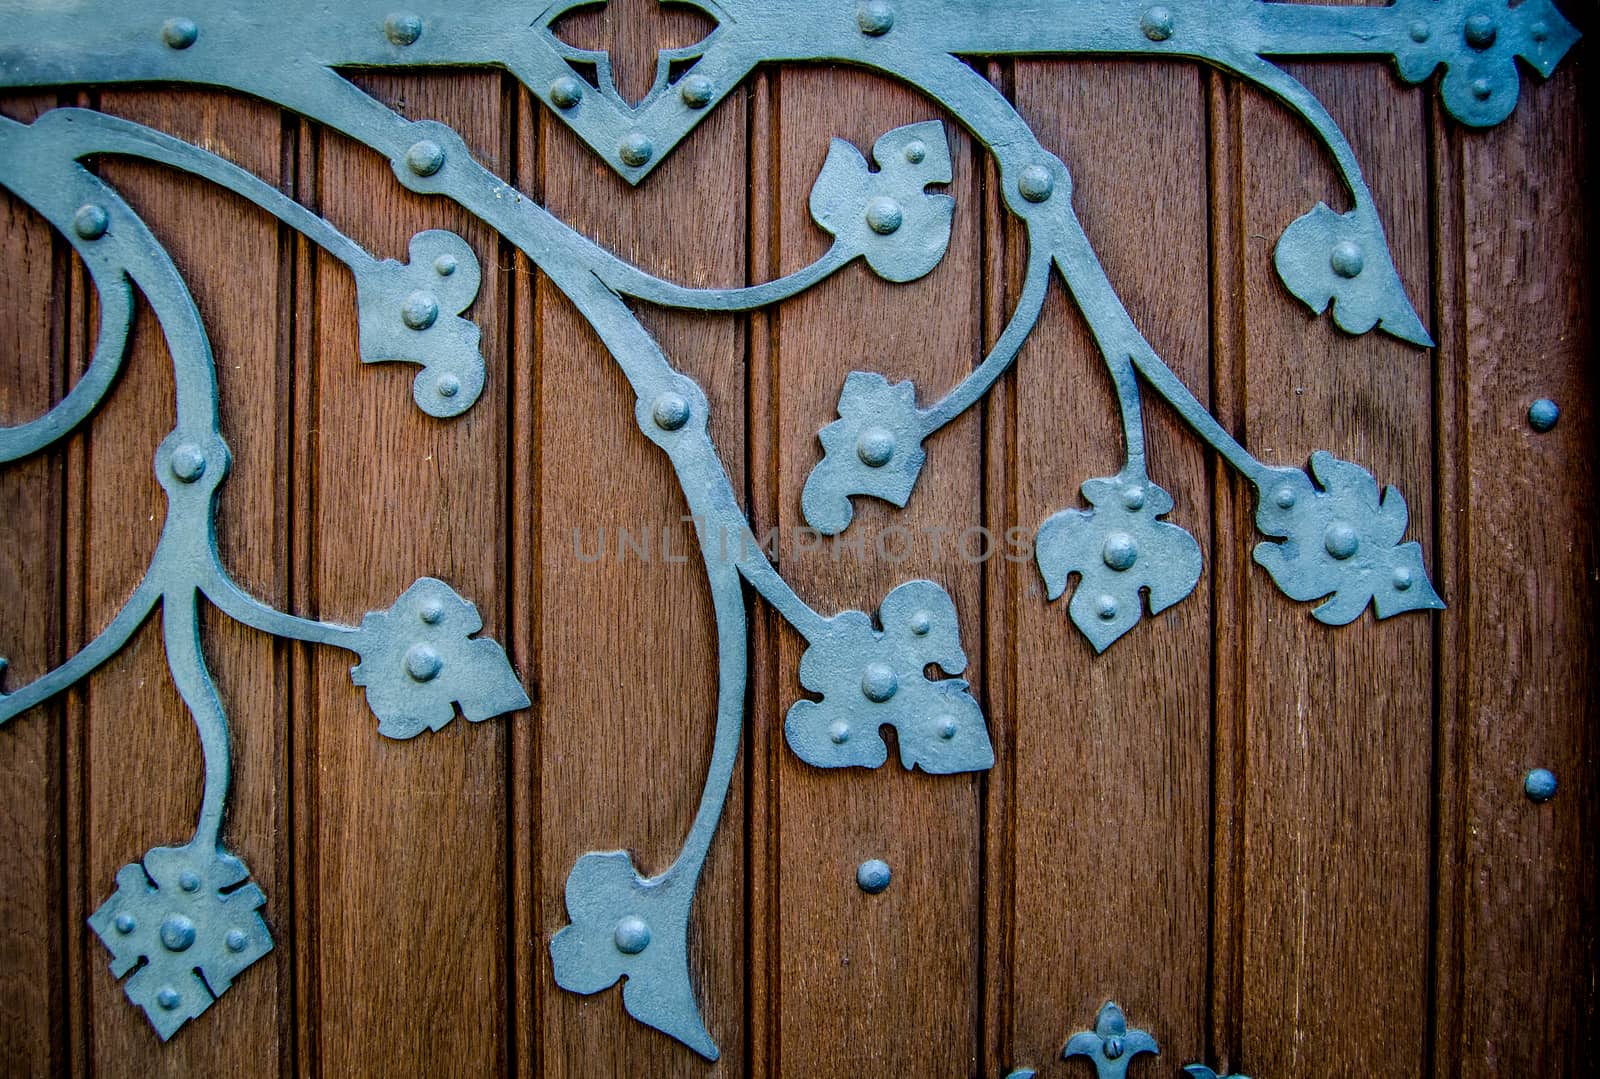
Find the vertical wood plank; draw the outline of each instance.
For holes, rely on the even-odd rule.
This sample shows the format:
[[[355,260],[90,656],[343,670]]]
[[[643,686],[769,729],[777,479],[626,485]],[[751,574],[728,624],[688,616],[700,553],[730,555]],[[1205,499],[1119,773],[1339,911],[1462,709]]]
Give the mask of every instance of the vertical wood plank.
[[[1444,505],[1463,533],[1471,606],[1455,613],[1459,665],[1445,669],[1459,679],[1451,721],[1460,723],[1459,773],[1453,776],[1464,821],[1454,833],[1458,861],[1441,863],[1461,899],[1443,939],[1453,942],[1461,991],[1442,1000],[1442,1030],[1457,1032],[1458,1042],[1441,1046],[1440,1066],[1460,1076],[1592,1074],[1600,1064],[1596,1033],[1597,891],[1597,678],[1588,643],[1597,612],[1596,455],[1593,310],[1594,214],[1587,172],[1592,141],[1585,120],[1595,96],[1592,68],[1581,53],[1546,86],[1526,86],[1517,111],[1500,129],[1462,139],[1463,244],[1445,255],[1458,262],[1466,336],[1456,377],[1465,437],[1450,463],[1465,505]],[[1535,806],[1522,792],[1523,775],[1532,767],[1551,768],[1562,785],[1553,803]],[[1539,435],[1527,423],[1528,404],[1543,396],[1559,402],[1563,413],[1556,429]]]
[[[1395,1024],[1395,1015],[1423,1016],[1427,1007],[1433,723],[1433,623],[1425,614],[1377,623],[1370,613],[1350,626],[1330,630],[1280,594],[1257,568],[1248,576],[1243,621],[1246,787],[1236,811],[1244,817],[1241,1055],[1233,1066],[1268,1074],[1421,1073],[1427,1024]],[[1348,199],[1310,135],[1279,106],[1251,93],[1242,102],[1245,440],[1266,463],[1303,466],[1314,449],[1328,449],[1403,490],[1410,510],[1410,536],[1432,536],[1432,393],[1427,353],[1376,333],[1352,339],[1325,317],[1313,320],[1277,282],[1270,252],[1283,228],[1322,199],[1342,210]],[[1420,91],[1405,91],[1380,69],[1311,65],[1292,69],[1340,122],[1365,168],[1403,282],[1425,316],[1430,287],[1425,109]],[[1382,973],[1380,992],[1355,991],[1353,979]]]
[[[722,1053],[715,1065],[626,1014],[617,987],[585,998],[559,989],[551,976],[548,941],[567,921],[564,884],[575,861],[588,851],[629,849],[640,873],[658,875],[676,858],[695,814],[710,756],[716,709],[716,630],[705,575],[670,462],[638,429],[633,391],[592,330],[560,292],[540,277],[535,300],[537,334],[518,382],[536,403],[538,532],[529,579],[537,582],[538,623],[533,631],[540,679],[536,796],[540,825],[537,888],[540,1066],[545,1075],[739,1075],[746,1071],[744,782],[736,778],[700,882],[689,933],[691,973],[707,1028]],[[741,284],[745,280],[746,182],[745,91],[734,92],[638,189],[631,188],[554,117],[540,116],[538,183],[547,207],[562,220],[648,272],[694,286]],[[698,382],[709,399],[711,434],[737,492],[744,490],[745,330],[738,319],[645,309],[639,314],[673,364]],[[647,54],[701,22],[664,10],[652,20],[628,19],[607,9],[604,39],[618,54]],[[648,553],[620,543],[622,529]]]
[[[59,700],[19,717],[0,729],[0,830],[8,839],[0,853],[0,1072],[17,1077],[55,1075],[66,1068],[65,997],[62,945],[64,901],[63,818],[64,708]],[[64,581],[62,536],[64,450],[58,448],[0,468],[0,592],[7,613],[0,653],[9,662],[4,683],[14,690],[62,663]],[[7,191],[0,190],[0,250],[7,252],[7,268],[0,281],[0,422],[10,427],[41,416],[64,395],[66,386],[67,248],[44,220]],[[56,103],[53,97],[8,97],[0,110],[13,121],[30,122]]]
[[[770,997],[781,1057],[771,1065],[786,1075],[861,1073],[936,1076],[969,1074],[976,1066],[980,998],[977,983],[980,855],[979,778],[904,772],[895,753],[879,771],[814,769],[784,748],[776,782],[781,947],[777,982]],[[801,489],[821,453],[815,432],[835,418],[840,389],[851,370],[878,371],[892,382],[913,379],[922,405],[937,399],[982,358],[981,225],[983,210],[975,156],[965,132],[947,122],[954,164],[955,232],[943,262],[927,279],[908,285],[888,285],[859,262],[784,307],[777,317],[778,520],[784,545],[781,567],[798,593],[826,615],[849,608],[872,612],[896,584],[923,576],[941,583],[956,602],[972,684],[983,685],[981,566],[957,555],[962,531],[981,527],[981,418],[973,411],[928,442],[928,460],[912,500],[901,512],[873,499],[858,499],[851,532],[809,556],[796,553]],[[939,107],[888,81],[842,69],[785,70],[778,81],[777,244],[783,271],[793,272],[824,252],[827,238],[809,219],[808,195],[835,136],[868,153],[878,137],[895,126],[939,116]],[[778,660],[779,711],[756,719],[780,731],[785,710],[801,695],[796,673],[805,642],[785,628]],[[856,867],[872,857],[888,861],[895,879],[887,892],[869,897],[856,886]],[[908,529],[915,538],[904,561],[876,557],[876,538],[889,526]],[[857,558],[845,545],[864,537],[866,555]]]
[[[1184,602],[1142,623],[1098,657],[1067,616],[1067,598],[1048,604],[1032,563],[1019,567],[1016,658],[1015,934],[1013,1026],[1017,1064],[1037,1067],[1059,1057],[1068,1034],[1091,1027],[1101,1004],[1116,999],[1132,1022],[1155,1034],[1168,1061],[1199,1060],[1204,1050],[1210,809],[1211,599],[1208,575]],[[1196,67],[1119,63],[1026,62],[1016,65],[1016,102],[1046,147],[1062,156],[1074,175],[1074,203],[1093,244],[1135,322],[1182,379],[1205,401],[1209,388],[1207,224],[1206,147],[1204,79]],[[1117,474],[1124,461],[1119,415],[1103,359],[1064,289],[1054,288],[1040,326],[1020,362],[1017,385],[1017,523],[1033,531],[1060,509],[1086,507],[1078,488],[1087,478]],[[1211,500],[1204,448],[1152,393],[1145,394],[1150,475],[1177,503],[1169,518],[1210,550]]]
[[[381,738],[362,694],[350,685],[348,654],[319,652],[313,656],[316,711],[302,750],[316,760],[315,838],[317,951],[317,1065],[326,1076],[374,1073],[394,1076],[501,1072],[507,1064],[505,783],[504,756],[510,725],[529,721],[525,713],[475,725],[458,718],[441,731],[402,743]],[[437,576],[478,606],[488,636],[504,639],[506,282],[494,233],[447,200],[415,197],[398,186],[387,161],[324,132],[320,152],[319,199],[327,218],[378,256],[405,260],[411,236],[426,228],[451,228],[470,243],[484,267],[482,290],[468,315],[480,325],[489,378],[483,396],[467,414],[448,423],[426,417],[412,403],[413,366],[359,364],[354,279],[327,255],[318,261],[314,467],[315,507],[311,606],[317,615],[353,624],[367,611],[386,608],[420,576]],[[451,124],[486,165],[504,175],[510,139],[497,76],[452,74],[438,77],[371,76],[363,87],[410,117]]]

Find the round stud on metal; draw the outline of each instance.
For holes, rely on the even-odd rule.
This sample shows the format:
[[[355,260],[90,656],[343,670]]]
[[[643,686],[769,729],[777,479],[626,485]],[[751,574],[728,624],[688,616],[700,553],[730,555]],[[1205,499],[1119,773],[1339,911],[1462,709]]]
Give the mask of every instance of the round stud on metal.
[[[1122,493],[1122,501],[1125,508],[1132,512],[1137,512],[1143,509],[1146,502],[1146,493],[1143,487],[1134,486],[1125,489]]]
[[[850,727],[842,721],[837,721],[830,725],[829,734],[831,741],[837,745],[844,745],[850,739]]]
[[[684,427],[690,419],[692,411],[690,404],[683,396],[674,392],[667,392],[658,397],[654,403],[651,416],[658,427],[667,431],[675,431]]]
[[[1493,18],[1486,14],[1475,14],[1465,21],[1463,33],[1467,44],[1476,49],[1483,50],[1493,45],[1497,38],[1497,27]]]
[[[1174,20],[1170,9],[1158,4],[1147,9],[1142,16],[1140,26],[1145,36],[1152,41],[1161,42],[1170,39],[1174,31]]]
[[[418,291],[410,294],[402,304],[401,313],[402,320],[411,330],[422,331],[434,325],[440,313],[437,297],[427,291]]]
[[[1541,804],[1549,801],[1556,795],[1558,786],[1557,779],[1553,772],[1544,768],[1535,768],[1527,773],[1524,780],[1524,792],[1531,801]]]
[[[1550,431],[1559,420],[1560,412],[1559,406],[1552,400],[1546,398],[1542,398],[1533,402],[1528,411],[1528,423],[1536,432],[1543,433]]]
[[[94,241],[103,237],[109,229],[110,218],[106,208],[96,204],[88,204],[83,206],[74,214],[73,229],[80,238],[89,241]]]
[[[643,132],[632,132],[622,140],[619,149],[619,155],[622,161],[631,167],[641,167],[649,162],[653,155],[653,143]]]
[[[436,385],[437,392],[440,396],[448,399],[453,398],[459,394],[461,387],[459,379],[454,375],[447,374],[440,377]]]
[[[1338,560],[1346,560],[1354,556],[1359,546],[1359,537],[1355,528],[1347,522],[1335,521],[1328,526],[1324,535],[1325,548],[1332,557]]]
[[[879,468],[888,464],[893,458],[896,448],[896,439],[893,433],[881,427],[869,427],[861,432],[857,444],[858,458],[868,467]]]
[[[1054,178],[1050,169],[1040,165],[1030,165],[1023,169],[1018,179],[1018,191],[1028,202],[1039,203],[1047,201],[1053,192]]]
[[[227,949],[235,953],[243,951],[248,942],[248,937],[244,932],[238,929],[232,929],[226,934],[224,942]]]
[[[156,1000],[159,1006],[164,1010],[170,1011],[176,1009],[181,1001],[181,997],[176,989],[170,986],[164,986],[156,993]]]
[[[875,703],[884,703],[891,699],[898,690],[898,679],[892,668],[882,663],[871,663],[864,668],[861,680],[861,687],[864,697]]]
[[[1493,93],[1493,86],[1488,79],[1481,78],[1473,80],[1470,85],[1473,95],[1478,99],[1482,101],[1486,101],[1490,99]]]
[[[169,47],[175,50],[184,50],[190,48],[197,40],[199,31],[196,22],[187,18],[172,18],[165,22],[162,29],[162,40]]]
[[[903,222],[903,214],[899,203],[893,199],[885,197],[878,197],[869,201],[866,210],[866,220],[872,231],[880,235],[890,235],[899,230]]]
[[[913,614],[909,624],[912,632],[915,636],[924,637],[931,633],[932,623],[931,615],[926,611],[918,611]]]
[[[1115,619],[1119,609],[1117,601],[1114,597],[1108,594],[1102,594],[1096,601],[1097,614],[1102,620],[1111,621]]]
[[[1549,27],[1547,23],[1541,20],[1535,22],[1529,27],[1528,32],[1530,37],[1534,42],[1541,43],[1546,41],[1549,36]]]
[[[1130,569],[1137,560],[1138,552],[1137,543],[1131,534],[1124,532],[1114,532],[1107,537],[1102,552],[1103,560],[1107,566],[1116,571],[1121,572]]]
[[[940,738],[947,741],[954,740],[959,730],[958,720],[950,716],[942,716],[938,722],[936,728]]]
[[[458,260],[453,255],[446,254],[440,256],[435,260],[434,267],[436,273],[441,277],[449,277],[454,275],[459,267]]]
[[[199,890],[201,883],[199,876],[191,871],[185,871],[180,874],[179,881],[179,885],[182,891],[189,893],[195,892]]]
[[[549,87],[549,96],[552,103],[562,109],[571,109],[581,102],[584,94],[583,86],[578,79],[571,76],[561,76],[552,81]]]
[[[894,12],[890,5],[882,0],[869,0],[858,8],[857,23],[861,32],[869,36],[880,36],[889,32],[894,26]]]
[[[392,44],[402,47],[413,45],[422,36],[423,26],[420,16],[410,13],[392,13],[385,19],[384,26],[385,35]]]
[[[1334,245],[1330,258],[1330,266],[1338,276],[1348,279],[1353,279],[1359,276],[1364,268],[1364,257],[1361,247],[1352,241],[1340,241]]]
[[[1413,586],[1414,578],[1411,570],[1403,566],[1395,568],[1391,578],[1391,582],[1396,591],[1407,592]]]
[[[915,164],[921,164],[926,159],[927,147],[921,140],[913,140],[904,147],[903,156],[908,163]]]
[[[200,447],[194,444],[185,444],[175,448],[170,461],[170,467],[174,476],[183,483],[193,483],[203,476],[206,468],[206,458]]]
[[[437,601],[428,601],[419,609],[419,618],[424,624],[437,625],[442,621],[445,612],[442,604]]]
[[[1409,36],[1415,42],[1420,44],[1428,41],[1431,36],[1431,30],[1429,26],[1426,22],[1419,20],[1411,23],[1409,27]]]
[[[406,153],[406,165],[412,173],[420,177],[430,177],[438,173],[443,167],[446,157],[444,149],[437,143],[430,140],[422,140],[413,145]]]
[[[1274,501],[1279,508],[1285,510],[1291,509],[1297,504],[1298,496],[1294,488],[1286,485],[1278,489],[1274,497]]]
[[[408,650],[403,661],[407,674],[417,682],[428,682],[438,676],[443,666],[442,659],[434,648],[425,644],[417,644]]]
[[[691,108],[700,109],[710,104],[714,96],[714,85],[711,80],[703,75],[689,74],[680,82],[679,95],[684,104]]]
[[[879,859],[872,859],[862,863],[858,868],[856,876],[858,887],[868,894],[880,894],[888,888],[892,877],[891,869],[887,863]]]
[[[117,916],[114,922],[114,926],[119,933],[123,935],[128,935],[134,932],[137,927],[137,921],[133,916],[127,913],[122,913]]]
[[[1107,1060],[1116,1060],[1122,1057],[1125,1051],[1125,1044],[1122,1037],[1112,1036],[1103,1041],[1103,1054]]]
[[[619,920],[614,931],[614,942],[618,951],[627,955],[636,955],[642,953],[650,944],[652,936],[651,931],[647,923],[639,917],[631,915]]]
[[[160,928],[159,935],[163,945],[168,951],[181,952],[186,950],[194,944],[196,937],[196,930],[192,920],[180,914],[172,914],[167,917]]]

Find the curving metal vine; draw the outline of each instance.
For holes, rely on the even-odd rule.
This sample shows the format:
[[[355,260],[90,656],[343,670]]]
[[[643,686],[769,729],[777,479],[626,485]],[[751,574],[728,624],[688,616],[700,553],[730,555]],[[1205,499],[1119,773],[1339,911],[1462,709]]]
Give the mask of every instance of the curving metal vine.
[[[1035,557],[1052,600],[1077,576],[1069,617],[1098,651],[1196,587],[1201,552],[1146,471],[1140,392],[1148,385],[1257,490],[1258,560],[1283,591],[1330,625],[1440,606],[1416,543],[1404,543],[1406,503],[1357,465],[1316,452],[1309,472],[1263,464],[1223,429],[1147,343],[1118,300],[1072,209],[1071,176],[1000,91],[962,58],[1015,55],[1193,57],[1269,91],[1311,127],[1332,155],[1353,204],[1344,214],[1319,204],[1287,229],[1276,246],[1276,270],[1292,294],[1351,334],[1377,329],[1423,347],[1432,344],[1397,275],[1371,195],[1348,141],[1318,100],[1269,57],[1388,56],[1409,83],[1435,74],[1448,111],[1472,127],[1508,117],[1521,91],[1517,58],[1547,77],[1579,35],[1549,0],[1399,0],[1385,7],[1284,4],[1253,0],[1042,0],[1024,5],[918,0],[690,0],[717,23],[700,44],[661,55],[653,89],[635,106],[616,91],[608,57],[562,43],[552,24],[592,0],[454,0],[450,3],[212,0],[187,16],[148,2],[1,0],[0,85],[13,88],[95,83],[190,83],[236,90],[288,108],[383,155],[406,190],[452,198],[522,250],[582,312],[631,382],[640,430],[669,456],[703,537],[748,534],[748,523],[708,433],[705,394],[666,359],[628,303],[728,312],[767,306],[802,292],[859,257],[890,282],[918,279],[939,264],[950,239],[954,200],[927,190],[953,178],[944,125],[935,119],[886,132],[865,156],[836,139],[810,197],[812,218],[835,239],[826,255],[796,274],[751,288],[691,289],[655,279],[586,239],[476,161],[452,128],[402,117],[342,77],[348,68],[497,66],[511,72],[628,182],[639,183],[759,63],[836,60],[907,82],[938,102],[995,157],[1005,207],[1026,229],[1030,253],[1018,307],[992,351],[957,387],[924,408],[914,385],[863,372],[849,376],[801,502],[806,521],[825,535],[846,530],[858,495],[904,505],[914,492],[930,437],[986,394],[1032,332],[1055,271],[1085,314],[1117,390],[1127,453],[1121,472],[1082,485],[1090,509],[1066,509],[1043,524]],[[0,700],[0,723],[69,686],[114,654],[159,603],[171,673],[202,735],[207,775],[199,828],[188,845],[154,849],[118,873],[118,889],[90,919],[127,990],[164,1039],[205,1008],[272,945],[247,869],[219,845],[229,766],[226,719],[203,659],[197,616],[201,596],[234,619],[274,635],[350,649],[382,735],[405,739],[464,715],[475,722],[529,705],[500,645],[480,637],[477,610],[442,582],[425,579],[355,629],[311,621],[263,606],[229,579],[213,539],[216,492],[228,472],[210,344],[180,273],[136,214],[83,163],[104,156],[142,157],[239,193],[344,262],[357,279],[362,361],[416,362],[415,404],[441,421],[463,414],[478,399],[486,376],[469,310],[481,279],[474,252],[451,232],[416,235],[407,264],[380,261],[256,176],[196,147],[126,120],[64,107],[26,125],[0,118],[0,182],[59,229],[85,263],[101,296],[100,340],[84,378],[42,419],[0,431],[0,460],[12,461],[53,444],[92,414],[118,374],[138,290],[155,312],[170,345],[178,391],[176,425],[154,460],[170,506],[161,542],[143,581],[106,630],[61,668]],[[927,677],[932,664],[955,677],[965,666],[955,605],[939,584],[916,580],[892,590],[877,611],[823,616],[793,592],[755,543],[720,559],[701,543],[719,633],[719,701],[713,754],[700,808],[681,854],[663,874],[646,879],[625,852],[587,853],[567,878],[568,924],[549,943],[557,983],[590,994],[627,979],[622,998],[631,1015],[715,1059],[688,974],[687,931],[691,901],[725,798],[741,733],[747,662],[744,581],[807,639],[800,682],[821,699],[796,702],[785,720],[789,746],[811,765],[879,767],[888,757],[880,726],[895,726],[903,764],[939,774],[988,769],[994,754],[980,708],[959,679]]]

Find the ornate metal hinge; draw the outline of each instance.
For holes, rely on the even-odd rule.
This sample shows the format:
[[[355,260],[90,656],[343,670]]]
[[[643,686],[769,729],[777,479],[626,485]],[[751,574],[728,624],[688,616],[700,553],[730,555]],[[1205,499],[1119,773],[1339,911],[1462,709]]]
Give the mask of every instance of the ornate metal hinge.
[[[1083,483],[1088,509],[1067,508],[1042,525],[1034,554],[1052,600],[1079,578],[1067,608],[1076,627],[1101,651],[1155,612],[1185,599],[1201,576],[1201,551],[1147,471],[1140,395],[1151,388],[1256,489],[1257,560],[1291,599],[1324,601],[1312,613],[1329,624],[1442,607],[1408,528],[1405,501],[1359,466],[1316,452],[1307,471],[1262,463],[1211,416],[1144,338],[1120,303],[1073,211],[1071,176],[1002,94],[962,58],[985,55],[1109,55],[1195,58],[1271,92],[1320,136],[1350,193],[1349,212],[1316,205],[1278,239],[1274,265],[1293,295],[1352,334],[1379,330],[1423,347],[1432,343],[1402,284],[1353,149],[1318,100],[1271,57],[1387,56],[1410,83],[1442,71],[1444,106],[1468,126],[1494,125],[1511,113],[1521,89],[1517,59],[1547,76],[1579,36],[1549,0],[1400,0],[1386,7],[1266,3],[1261,0],[1044,0],[1021,6],[946,0],[690,0],[717,23],[705,41],[662,57],[651,93],[632,106],[614,88],[607,57],[563,43],[554,24],[586,0],[454,0],[448,4],[204,3],[189,14],[130,0],[9,4],[0,82],[11,89],[82,83],[191,83],[228,88],[286,107],[383,155],[406,190],[452,198],[524,252],[583,313],[631,383],[640,430],[669,456],[699,527],[721,653],[715,743],[700,811],[677,860],[647,878],[624,852],[588,853],[573,867],[565,889],[570,923],[549,942],[558,984],[592,994],[627,978],[622,998],[633,1016],[714,1059],[688,974],[687,927],[691,902],[732,774],[744,715],[746,581],[808,640],[799,678],[819,699],[795,703],[784,726],[793,751],[816,767],[880,766],[888,755],[879,728],[895,726],[903,765],[941,774],[989,768],[994,753],[980,708],[958,676],[966,665],[954,602],[934,581],[903,583],[868,613],[821,614],[799,597],[753,542],[729,557],[715,537],[744,536],[749,526],[708,432],[706,395],[670,362],[631,311],[630,301],[708,311],[746,311],[795,296],[858,258],[887,281],[913,281],[941,262],[957,207],[933,188],[953,178],[944,123],[932,119],[883,134],[869,153],[836,139],[811,194],[811,217],[834,241],[824,256],[795,274],[751,288],[693,289],[656,279],[589,241],[481,165],[449,126],[401,117],[341,75],[351,68],[493,66],[508,69],[623,178],[640,183],[758,63],[844,61],[908,83],[936,101],[994,155],[1005,209],[1024,226],[1029,254],[1018,308],[990,354],[954,389],[923,406],[916,386],[861,372],[848,377],[801,502],[806,520],[828,535],[848,528],[857,496],[903,505],[913,496],[931,437],[986,394],[1031,333],[1057,273],[1087,318],[1116,388],[1127,452],[1120,472]],[[271,634],[351,649],[381,734],[407,738],[450,721],[457,704],[470,721],[524,708],[528,699],[499,646],[480,637],[477,611],[443,583],[426,579],[355,629],[306,620],[261,605],[230,580],[215,551],[215,497],[227,471],[211,347],[180,273],[136,214],[82,162],[112,154],[162,163],[239,193],[341,260],[357,278],[362,360],[417,362],[416,405],[444,422],[470,409],[485,383],[476,327],[466,320],[481,274],[472,250],[449,232],[417,235],[407,263],[381,262],[273,187],[212,154],[124,119],[60,108],[27,125],[0,119],[0,182],[53,224],[83,259],[101,295],[101,336],[87,374],[46,417],[0,432],[0,460],[13,461],[55,443],[94,412],[120,367],[137,288],[155,311],[170,344],[178,392],[176,425],[154,462],[169,501],[166,531],[144,579],[108,629],[60,669],[0,700],[1,722],[75,683],[116,652],[160,603],[171,672],[202,733],[208,776],[199,829],[186,846],[156,849],[118,875],[118,890],[91,919],[122,974],[145,961],[125,986],[164,1038],[201,1011],[271,945],[246,868],[218,845],[228,761],[225,716],[203,661],[196,610],[201,595],[234,618]]]

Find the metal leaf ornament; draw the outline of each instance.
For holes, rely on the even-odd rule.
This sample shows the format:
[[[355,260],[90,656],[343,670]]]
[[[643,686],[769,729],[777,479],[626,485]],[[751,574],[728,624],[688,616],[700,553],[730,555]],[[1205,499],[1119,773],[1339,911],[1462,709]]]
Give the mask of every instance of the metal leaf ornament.
[[[1094,1066],[1098,1079],[1125,1079],[1131,1059],[1140,1054],[1159,1054],[1159,1048],[1155,1039],[1144,1030],[1129,1030],[1123,1012],[1116,1003],[1108,1001],[1098,1013],[1094,1030],[1076,1033],[1070,1038],[1063,1051],[1063,1058],[1087,1057]]]
[[[1036,538],[1035,556],[1051,601],[1061,597],[1072,574],[1081,577],[1069,606],[1072,621],[1100,653],[1139,623],[1143,612],[1142,593],[1148,593],[1151,614],[1159,613],[1190,595],[1198,582],[1203,562],[1198,542],[1183,528],[1157,519],[1173,509],[1173,499],[1164,489],[1138,477],[1114,477],[1088,480],[1081,489],[1093,510],[1065,510],[1048,519]]]
[[[1332,304],[1335,323],[1346,332],[1360,335],[1378,327],[1397,338],[1428,348],[1434,343],[1409,300],[1390,255],[1388,244],[1376,213],[1363,206],[1340,216],[1320,202],[1313,210],[1287,227],[1276,248],[1275,264],[1286,287],[1315,313],[1321,314]]]
[[[881,374],[854,371],[847,377],[838,406],[839,418],[818,433],[826,454],[807,479],[802,493],[801,508],[807,523],[825,536],[843,532],[853,518],[852,495],[868,495],[902,508],[912,494],[926,458],[921,442],[925,424],[916,407],[915,384],[906,381],[891,385]]]
[[[1319,490],[1304,473],[1293,469],[1274,470],[1274,482],[1260,489],[1256,525],[1264,533],[1284,540],[1257,544],[1254,560],[1268,571],[1285,595],[1301,602],[1331,597],[1312,614],[1330,626],[1351,623],[1371,603],[1380,619],[1408,611],[1444,608],[1444,604],[1429,581],[1418,542],[1400,544],[1409,520],[1405,499],[1391,486],[1380,495],[1376,480],[1364,469],[1321,450],[1312,456],[1311,469],[1322,486]]]
[[[379,720],[379,733],[394,739],[410,739],[425,730],[437,731],[454,719],[456,702],[469,722],[480,722],[494,716],[528,707],[530,702],[502,647],[494,640],[471,637],[484,626],[476,607],[441,581],[424,577],[407,590],[388,611],[370,613],[363,619],[355,648],[362,661],[350,670],[353,684],[366,687],[369,706]]]
[[[872,172],[856,147],[841,139],[832,139],[828,156],[811,192],[810,207],[815,223],[834,236],[844,252],[863,255],[874,272],[890,282],[909,282],[929,274],[943,258],[950,242],[955,201],[951,196],[926,193],[927,185],[951,183],[953,176],[950,154],[942,122],[927,121],[894,129],[878,139],[872,151],[880,171]]]
[[[966,668],[954,603],[941,587],[930,581],[911,581],[894,589],[880,606],[881,632],[862,611],[845,612],[826,622],[826,634],[814,639],[800,662],[800,680],[807,689],[824,694],[821,701],[801,700],[789,709],[784,728],[789,745],[800,758],[818,767],[878,767],[887,760],[887,745],[879,732],[883,724],[896,728],[902,765],[940,775],[991,768],[995,757],[983,713],[961,679],[928,680],[924,668],[934,664],[953,676]]]
[[[1196,1063],[1187,1065],[1183,1069],[1184,1073],[1192,1079],[1251,1079],[1242,1073],[1236,1073],[1225,1077],[1220,1075],[1207,1065]]]

